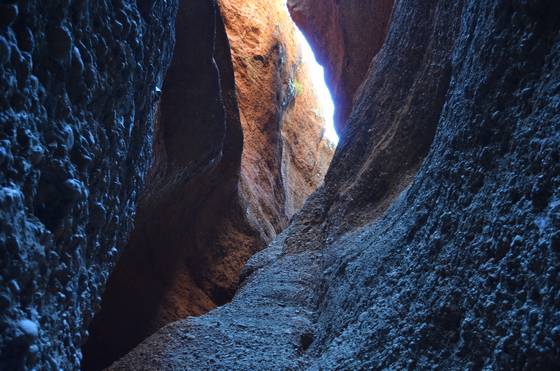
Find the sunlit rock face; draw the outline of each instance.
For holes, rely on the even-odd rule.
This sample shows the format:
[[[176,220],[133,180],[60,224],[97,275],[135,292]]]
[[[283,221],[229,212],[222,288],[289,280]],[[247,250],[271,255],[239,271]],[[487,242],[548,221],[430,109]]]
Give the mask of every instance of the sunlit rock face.
[[[223,1],[193,0],[182,2],[177,17],[177,39],[174,57],[164,83],[155,131],[153,166],[148,175],[146,187],[140,197],[136,225],[127,248],[110,279],[101,310],[91,325],[91,335],[85,347],[84,368],[93,370],[105,367],[167,323],[193,315],[199,315],[230,300],[237,287],[240,270],[250,256],[266,246],[287,224],[306,198],[322,181],[334,151],[323,138],[323,118],[295,37],[295,30],[284,3],[280,1]]]
[[[388,24],[391,17],[394,0],[287,0],[288,8],[296,24],[300,27],[314,49],[319,62],[325,67],[327,84],[330,88],[336,105],[335,110],[335,126],[340,135],[343,131],[353,106],[353,100],[360,85],[364,80],[373,58],[381,48],[385,39]]]
[[[81,356],[80,347],[87,335],[87,326],[100,302],[104,286],[133,225],[137,196],[149,163],[155,105],[173,49],[176,1],[159,2],[115,1],[2,1],[0,8],[0,370],[38,369],[79,369]]]
[[[307,66],[302,59],[302,54],[293,23],[282,0],[264,1],[220,0],[219,2],[231,46],[241,119],[244,135],[244,146],[241,168],[241,189],[244,197],[250,204],[250,217],[260,222],[263,234],[270,238],[285,227],[289,218],[302,206],[305,199],[322,181],[331,159],[333,151],[323,137],[324,126],[320,104],[317,100]]]
[[[552,1],[448,0],[396,1],[385,42],[377,54],[355,99],[355,103],[323,186],[309,198],[289,226],[267,248],[250,259],[242,273],[243,285],[232,302],[200,317],[182,320],[163,328],[114,365],[113,369],[175,369],[205,367],[220,369],[498,369],[556,369],[560,363],[560,234],[560,5]]]

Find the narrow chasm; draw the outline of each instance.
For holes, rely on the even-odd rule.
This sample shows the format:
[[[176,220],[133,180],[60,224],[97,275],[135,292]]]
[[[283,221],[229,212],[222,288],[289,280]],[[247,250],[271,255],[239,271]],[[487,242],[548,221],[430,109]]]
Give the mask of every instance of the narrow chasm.
[[[134,0],[76,1],[0,0],[0,370],[429,370],[558,370],[560,361],[560,2],[552,0]]]
[[[317,79],[323,79],[323,73],[305,40],[293,23],[284,2],[225,0],[217,2],[198,0],[181,3],[177,12],[175,52],[161,90],[154,130],[153,161],[147,176],[145,187],[139,197],[134,230],[108,282],[100,307],[89,328],[89,337],[83,348],[82,369],[99,370],[110,365],[164,325],[187,316],[198,316],[229,301],[237,289],[240,271],[248,258],[263,248],[282,231],[310,194],[321,184],[334,152],[337,139],[332,122],[332,102],[326,86],[317,88]]]

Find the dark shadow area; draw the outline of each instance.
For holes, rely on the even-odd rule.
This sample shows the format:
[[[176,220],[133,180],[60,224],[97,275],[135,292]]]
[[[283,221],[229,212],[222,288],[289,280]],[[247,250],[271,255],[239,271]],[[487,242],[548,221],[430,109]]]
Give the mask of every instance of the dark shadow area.
[[[215,305],[224,303],[232,297],[234,291],[221,288],[209,282],[201,268],[208,266],[209,252],[200,250],[200,246],[211,246],[215,237],[214,228],[220,224],[220,215],[236,207],[235,196],[242,144],[242,136],[237,107],[229,46],[222,21],[213,2],[203,1],[181,2],[176,21],[176,44],[174,57],[167,74],[159,107],[159,116],[154,129],[153,163],[138,205],[135,227],[128,245],[109,279],[101,307],[90,326],[90,336],[83,348],[84,356],[82,366],[83,370],[98,370],[103,369],[122,356],[164,324],[179,317],[203,313]],[[185,308],[185,302],[196,302],[197,306]]]

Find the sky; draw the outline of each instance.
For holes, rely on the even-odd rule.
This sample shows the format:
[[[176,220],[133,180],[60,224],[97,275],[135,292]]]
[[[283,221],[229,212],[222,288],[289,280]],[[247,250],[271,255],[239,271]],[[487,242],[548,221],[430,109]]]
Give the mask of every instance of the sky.
[[[307,41],[301,32],[297,29],[297,34],[302,46],[303,59],[310,67],[311,75],[311,79],[318,97],[319,103],[325,119],[325,128],[326,130],[324,136],[329,140],[336,145],[339,139],[334,128],[333,115],[334,117],[334,104],[330,93],[325,82],[324,75],[324,69],[317,61],[311,48]]]

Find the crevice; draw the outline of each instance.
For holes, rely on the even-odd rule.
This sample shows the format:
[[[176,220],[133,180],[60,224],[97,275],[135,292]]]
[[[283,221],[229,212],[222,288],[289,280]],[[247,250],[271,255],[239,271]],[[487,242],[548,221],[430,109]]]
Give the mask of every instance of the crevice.
[[[0,288],[0,370],[201,369],[557,369],[560,362],[560,125],[560,2],[551,0],[428,0],[200,0],[26,1],[0,1]],[[311,66],[290,12],[317,52],[337,103],[335,122],[342,138],[334,156],[320,112],[321,93],[313,87]]]
[[[138,205],[134,228],[127,246],[110,276],[101,306],[90,326],[90,335],[83,348],[84,358],[82,364],[83,370],[99,370],[108,366],[164,325],[187,316],[198,316],[230,301],[237,289],[240,271],[247,259],[261,249],[288,224],[289,219],[301,207],[306,196],[320,184],[332,155],[332,148],[325,145],[318,147],[317,142],[322,140],[322,122],[317,118],[308,120],[309,105],[317,104],[310,85],[302,95],[290,94],[288,86],[292,80],[306,78],[293,49],[297,44],[293,31],[262,29],[255,33],[270,32],[268,36],[259,36],[271,45],[249,48],[245,41],[238,41],[236,25],[229,23],[245,7],[233,1],[220,1],[220,6],[205,0],[181,2],[176,21],[177,38],[174,56],[163,86],[154,130],[153,159]],[[274,13],[264,12],[258,17],[271,17]],[[283,21],[290,21],[286,9]],[[283,156],[289,150],[290,158]]]
[[[110,277],[101,307],[90,327],[90,336],[84,348],[83,370],[97,370],[106,367],[164,324],[176,318],[203,313],[218,303],[229,299],[227,290],[212,289],[206,291],[198,282],[205,280],[198,273],[198,264],[207,264],[203,249],[223,215],[225,207],[234,201],[236,177],[240,164],[242,137],[233,82],[233,77],[224,30],[214,22],[216,9],[210,1],[182,2],[178,12],[176,26],[177,38],[174,56],[163,86],[163,94],[159,106],[153,148],[153,162],[144,191],[140,198],[134,230],[127,247]],[[213,222],[201,222],[213,218]]]

